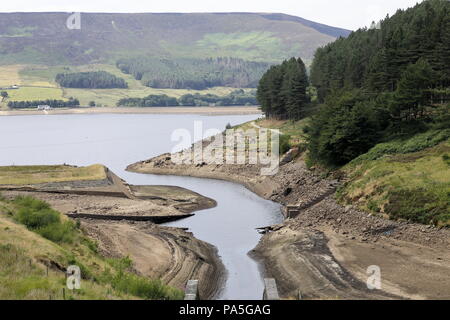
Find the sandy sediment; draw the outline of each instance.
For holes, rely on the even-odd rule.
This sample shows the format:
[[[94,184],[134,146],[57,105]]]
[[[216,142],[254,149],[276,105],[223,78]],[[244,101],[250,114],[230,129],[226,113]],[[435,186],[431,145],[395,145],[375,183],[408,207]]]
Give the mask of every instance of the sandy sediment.
[[[221,288],[225,270],[219,258],[215,247],[197,239],[190,233],[182,229],[165,227],[149,222],[135,222],[127,220],[136,217],[181,218],[192,212],[217,206],[214,200],[180,187],[160,186],[130,186],[108,170],[108,181],[100,185],[93,180],[91,187],[86,183],[70,183],[61,188],[59,184],[47,184],[36,186],[0,186],[1,195],[10,199],[19,196],[31,196],[46,201],[55,209],[70,216],[74,214],[86,214],[95,216],[95,219],[79,219],[83,228],[91,238],[97,240],[102,254],[109,257],[122,257],[129,256],[137,273],[153,278],[162,279],[164,283],[183,289],[189,279],[200,279],[200,298],[207,299],[214,297]]]
[[[208,164],[176,165],[170,161],[170,155],[166,154],[155,158],[130,165],[127,170],[143,173],[180,175],[227,180],[242,184],[263,198],[275,201],[284,205],[295,205],[301,208],[300,215],[295,218],[286,220],[282,225],[273,227],[262,239],[252,255],[261,261],[265,275],[276,279],[282,296],[288,298],[296,298],[299,290],[304,298],[338,299],[343,298],[358,299],[401,298],[424,299],[450,299],[450,230],[410,223],[389,221],[377,216],[372,216],[351,206],[344,207],[334,200],[334,191],[339,182],[321,178],[308,169],[302,160],[293,161],[281,166],[279,172],[273,176],[260,176],[260,167],[255,165],[222,165]],[[382,290],[368,290],[366,283],[369,276],[367,268],[374,265],[381,268]]]
[[[89,236],[98,241],[101,252],[106,256],[119,257],[129,256],[133,261],[133,266],[137,273],[156,279],[160,279],[166,284],[183,289],[189,279],[199,279],[199,293],[201,299],[211,299],[220,291],[224,277],[224,268],[214,247],[197,239],[190,233],[178,228],[170,228],[144,222],[101,222],[83,219],[82,226]]]

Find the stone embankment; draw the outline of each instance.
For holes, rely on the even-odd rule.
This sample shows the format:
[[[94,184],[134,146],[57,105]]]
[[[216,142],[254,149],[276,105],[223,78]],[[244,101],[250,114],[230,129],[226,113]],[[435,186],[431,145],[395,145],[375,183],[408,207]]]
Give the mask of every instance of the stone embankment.
[[[275,201],[285,206],[293,206],[298,209],[296,214],[281,225],[263,229],[266,233],[252,255],[258,258],[264,268],[265,276],[275,278],[279,286],[281,295],[285,297],[296,297],[300,289],[304,298],[393,298],[397,297],[410,298],[450,298],[450,277],[444,275],[450,275],[450,230],[440,229],[411,223],[390,221],[378,216],[374,216],[355,207],[339,205],[334,197],[335,190],[339,185],[339,181],[326,179],[309,170],[301,159],[297,158],[286,161],[274,176],[260,176],[261,166],[248,164],[238,165],[197,163],[176,165],[170,160],[173,155],[165,154],[155,158],[130,165],[127,170],[140,173],[165,174],[220,179],[238,183],[243,185],[263,198]],[[383,291],[372,291],[367,289],[366,282],[368,278],[367,268],[375,264],[381,268],[383,277]]]

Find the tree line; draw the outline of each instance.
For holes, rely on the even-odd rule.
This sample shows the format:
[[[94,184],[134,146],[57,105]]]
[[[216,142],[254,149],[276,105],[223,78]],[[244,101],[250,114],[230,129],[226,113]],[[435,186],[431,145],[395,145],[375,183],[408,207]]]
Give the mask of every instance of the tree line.
[[[214,105],[225,106],[256,105],[257,103],[256,97],[254,91],[246,92],[241,89],[234,91],[227,95],[221,96],[210,94],[188,94],[184,95],[179,98],[170,97],[166,95],[152,95],[142,98],[124,98],[118,101],[117,106],[136,107],[147,107],[170,106],[207,106]]]
[[[55,80],[61,87],[72,88],[84,88],[95,89],[118,88],[128,88],[128,85],[125,80],[105,71],[97,71],[95,72],[87,72],[67,73],[63,73],[57,74]]]
[[[403,137],[428,129],[432,126],[450,127],[449,107],[450,87],[450,2],[441,0],[427,0],[408,10],[399,10],[393,17],[384,19],[380,24],[380,29],[361,29],[324,47],[317,50],[311,69],[310,83],[317,91],[317,102],[316,109],[307,128],[309,157],[312,162],[328,166],[340,166],[366,152],[377,143],[399,137]],[[272,67],[262,78],[258,87],[258,99],[266,116],[284,119],[298,119],[304,117],[300,110],[309,102],[304,97],[304,75],[292,59],[279,66]],[[286,82],[288,72],[298,75],[295,79],[291,74],[291,82]],[[291,110],[300,111],[299,115]]]
[[[59,100],[51,99],[43,100],[21,101],[12,101],[8,102],[8,107],[13,109],[34,108],[35,108],[40,105],[47,105],[53,108],[76,107],[80,106],[80,103],[78,99],[71,98],[67,101],[63,100]]]
[[[261,106],[261,110],[265,113],[266,117],[274,117],[280,119],[288,119],[299,120],[305,116],[309,98],[306,93],[308,85],[308,79],[305,66],[301,58],[293,58],[285,61],[280,65],[272,66],[262,77],[259,83],[257,91],[257,98]]]
[[[131,74],[135,79],[139,80],[146,86],[156,88],[187,89],[203,90],[210,87],[221,86],[244,88],[245,87],[256,87],[260,78],[270,65],[266,63],[247,61],[242,59],[225,57],[221,58],[195,59],[191,58],[167,59],[144,57],[117,60],[117,67],[126,74]]]

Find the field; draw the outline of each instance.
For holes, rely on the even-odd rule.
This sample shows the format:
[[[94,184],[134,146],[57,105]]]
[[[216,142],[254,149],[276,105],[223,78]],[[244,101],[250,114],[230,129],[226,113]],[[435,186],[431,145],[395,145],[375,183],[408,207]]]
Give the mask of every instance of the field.
[[[42,87],[27,87],[23,86],[18,89],[6,90],[9,96],[7,101],[20,101],[43,100],[52,99],[63,100],[67,100],[63,96],[63,92],[60,88]]]
[[[23,185],[44,183],[57,182],[63,182],[85,180],[101,180],[106,178],[105,168],[101,165],[94,165],[86,167],[75,167],[61,165],[57,166],[8,166],[0,167],[0,185]]]
[[[142,98],[152,94],[157,95],[165,94],[169,96],[178,98],[185,94],[191,94],[198,93],[205,94],[226,95],[232,92],[236,88],[222,87],[217,87],[206,90],[168,89],[156,89],[148,87],[142,85],[140,81],[134,79],[131,75],[123,74],[119,69],[112,65],[102,64],[90,64],[92,65],[70,66],[53,66],[49,67],[37,65],[26,65],[0,66],[0,87],[8,87],[15,84],[20,85],[20,89],[6,90],[10,96],[4,101],[0,103],[0,107],[6,108],[7,101],[16,101],[56,99],[66,100],[70,97],[79,99],[81,106],[88,106],[91,101],[95,102],[97,106],[115,107],[117,102],[121,99],[133,97]],[[56,74],[64,72],[84,72],[87,71],[106,71],[126,80],[129,87],[128,89],[85,89],[59,88],[55,81]]]
[[[19,75],[19,71],[23,67],[19,65],[8,65],[6,66],[0,66],[0,87],[9,87],[16,84],[18,85],[22,84],[21,79]]]

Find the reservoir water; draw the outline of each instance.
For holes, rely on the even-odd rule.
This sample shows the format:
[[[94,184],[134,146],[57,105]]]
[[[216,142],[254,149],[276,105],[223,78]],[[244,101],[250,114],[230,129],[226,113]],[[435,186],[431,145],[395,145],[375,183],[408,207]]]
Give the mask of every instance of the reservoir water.
[[[282,217],[279,205],[261,198],[239,185],[217,180],[170,176],[163,176],[129,173],[124,170],[129,164],[168,152],[178,143],[171,141],[171,133],[179,128],[194,131],[194,121],[202,121],[204,130],[213,129],[223,130],[228,122],[233,125],[256,119],[258,115],[210,116],[193,115],[107,114],[83,115],[44,115],[0,117],[0,165],[63,164],[63,163],[82,166],[97,163],[104,164],[130,184],[153,185],[174,185],[184,187],[216,200],[218,205],[214,208],[197,212],[194,217],[168,224],[169,226],[186,227],[198,238],[215,246],[227,271],[227,279],[218,299],[261,299],[263,292],[263,281],[257,263],[246,254],[256,246],[260,238],[255,228],[282,222]]]

